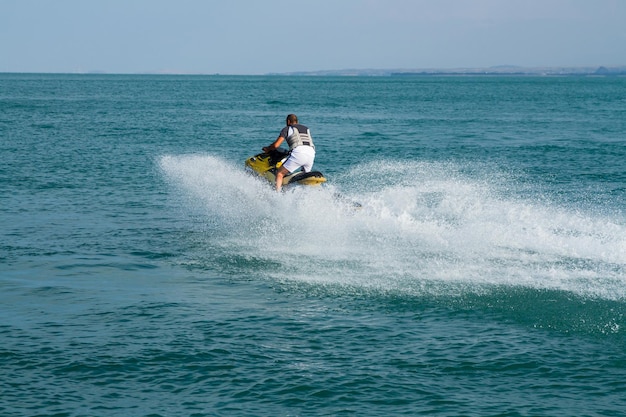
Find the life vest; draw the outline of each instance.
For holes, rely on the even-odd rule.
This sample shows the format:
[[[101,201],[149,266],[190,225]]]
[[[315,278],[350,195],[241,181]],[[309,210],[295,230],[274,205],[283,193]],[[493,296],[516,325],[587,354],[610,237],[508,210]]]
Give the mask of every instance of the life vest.
[[[302,145],[306,146],[310,146],[315,148],[310,131],[306,126],[298,124],[289,127],[288,131],[288,135],[286,138],[286,140],[290,150]]]

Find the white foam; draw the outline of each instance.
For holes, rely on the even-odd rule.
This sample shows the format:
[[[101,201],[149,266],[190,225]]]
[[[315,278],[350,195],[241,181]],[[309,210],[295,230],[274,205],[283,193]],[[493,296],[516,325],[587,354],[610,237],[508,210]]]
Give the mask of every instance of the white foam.
[[[493,182],[464,176],[453,164],[423,163],[388,164],[380,162],[357,167],[337,179],[336,184],[318,188],[299,187],[278,195],[264,181],[246,174],[243,169],[210,155],[163,156],[161,166],[169,178],[192,197],[190,205],[201,209],[207,220],[220,230],[225,250],[235,250],[255,259],[263,259],[283,266],[263,272],[274,279],[286,279],[415,293],[440,284],[525,286],[569,291],[588,296],[616,299],[626,299],[626,227],[623,220],[583,212],[543,201],[532,201],[511,195],[512,183]],[[354,210],[349,201],[358,201],[363,208]]]

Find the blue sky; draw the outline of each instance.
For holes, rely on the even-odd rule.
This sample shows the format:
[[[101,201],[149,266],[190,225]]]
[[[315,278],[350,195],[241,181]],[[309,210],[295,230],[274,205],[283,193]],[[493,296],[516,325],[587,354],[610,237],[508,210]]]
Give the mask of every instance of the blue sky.
[[[141,72],[241,74],[346,69],[390,69],[487,67],[501,65],[536,66],[626,66],[626,0],[265,0],[0,0],[0,72],[82,72],[137,73]]]

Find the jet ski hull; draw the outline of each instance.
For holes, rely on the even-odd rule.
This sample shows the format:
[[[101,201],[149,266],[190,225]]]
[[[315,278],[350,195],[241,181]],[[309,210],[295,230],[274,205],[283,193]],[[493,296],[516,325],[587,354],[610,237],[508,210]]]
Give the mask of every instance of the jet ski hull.
[[[288,156],[288,153],[280,150],[276,150],[268,153],[261,153],[251,157],[245,161],[246,168],[250,171],[268,180],[271,184],[275,184],[276,180],[276,171]],[[283,186],[296,184],[301,185],[314,186],[318,186],[327,181],[323,174],[318,171],[312,171],[307,173],[301,172],[297,172],[287,175],[283,179]]]

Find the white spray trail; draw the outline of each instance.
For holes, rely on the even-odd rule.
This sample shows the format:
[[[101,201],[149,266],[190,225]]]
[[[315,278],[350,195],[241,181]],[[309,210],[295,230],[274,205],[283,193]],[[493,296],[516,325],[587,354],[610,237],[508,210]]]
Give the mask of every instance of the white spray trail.
[[[272,279],[286,279],[321,284],[350,286],[411,294],[438,290],[450,284],[472,287],[487,285],[523,286],[570,291],[581,295],[611,299],[626,299],[626,227],[623,220],[588,214],[547,203],[529,201],[509,196],[503,197],[492,183],[462,176],[453,165],[420,163],[392,164],[378,163],[357,167],[340,178],[342,198],[337,197],[338,187],[331,185],[317,189],[300,187],[282,194],[275,193],[266,183],[245,173],[241,166],[232,166],[220,159],[209,155],[163,156],[160,166],[174,184],[193,198],[195,209],[200,209],[219,234],[224,250],[237,251],[251,258],[264,260],[275,266],[263,272]],[[352,205],[356,200],[363,206],[356,210]]]

